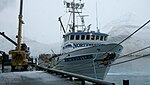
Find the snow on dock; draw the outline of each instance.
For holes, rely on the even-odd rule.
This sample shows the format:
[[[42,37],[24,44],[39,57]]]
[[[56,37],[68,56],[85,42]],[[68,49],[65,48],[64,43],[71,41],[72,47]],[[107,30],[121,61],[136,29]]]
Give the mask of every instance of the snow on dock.
[[[29,71],[25,72],[14,72],[4,73],[0,73],[0,85],[80,85],[78,84],[76,83],[78,82],[70,81],[66,80],[68,79],[62,78],[61,78],[58,76],[46,73],[47,72],[39,71]]]

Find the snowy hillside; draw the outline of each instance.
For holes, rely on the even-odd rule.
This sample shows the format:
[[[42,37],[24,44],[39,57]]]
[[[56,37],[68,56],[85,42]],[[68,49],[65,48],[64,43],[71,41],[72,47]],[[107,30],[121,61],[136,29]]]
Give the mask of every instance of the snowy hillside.
[[[149,38],[150,34],[150,26],[147,26],[143,28],[135,34],[130,38],[124,42],[122,44],[124,48],[122,53],[125,54],[138,50],[144,48],[148,46],[150,46],[150,36]],[[116,23],[114,27],[113,25],[112,28],[110,32],[109,33],[109,39],[107,39],[111,42],[116,42],[118,43],[127,37],[141,26],[138,26],[126,24],[122,25],[124,24],[118,25],[120,24],[116,25]],[[149,52],[150,52],[150,49],[146,50],[138,54],[145,54]]]
[[[60,45],[59,43],[52,44],[46,45],[48,44],[43,44],[36,41],[30,40],[29,40],[25,42],[29,45],[27,46],[30,46],[31,50],[30,48],[31,51],[33,56],[36,56],[42,53],[45,53],[52,54],[51,48],[55,53],[59,53]]]
[[[23,38],[23,42],[27,44],[30,48],[31,54],[31,56],[36,57],[38,57],[39,54],[46,53],[52,53],[51,50],[52,48],[57,54],[59,51],[59,46],[58,42],[56,46],[56,44],[51,44],[49,45],[43,44],[39,42],[32,40],[31,40],[27,38]],[[12,43],[5,39],[4,37],[0,36],[0,50],[5,51],[6,53],[10,52],[8,51],[15,48],[15,47]],[[9,37],[16,41],[14,37],[15,36],[11,36]]]

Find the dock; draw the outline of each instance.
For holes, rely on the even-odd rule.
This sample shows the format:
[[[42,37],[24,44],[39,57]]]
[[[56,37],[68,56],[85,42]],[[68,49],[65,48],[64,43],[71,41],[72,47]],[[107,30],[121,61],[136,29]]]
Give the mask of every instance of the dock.
[[[108,82],[107,82],[95,79],[81,75],[76,74],[63,71],[59,70],[52,69],[39,66],[37,66],[35,67],[39,70],[34,69],[33,71],[25,71],[11,72],[10,67],[11,66],[7,66],[4,68],[4,72],[0,71],[0,85],[94,85],[92,84],[97,85],[116,85]],[[1,64],[0,66],[1,68]]]
[[[56,75],[49,74],[43,71],[28,71],[24,72],[14,72],[4,73],[0,73],[0,85],[80,85],[76,82],[72,82],[67,80],[68,79],[61,78],[58,76],[54,76]]]

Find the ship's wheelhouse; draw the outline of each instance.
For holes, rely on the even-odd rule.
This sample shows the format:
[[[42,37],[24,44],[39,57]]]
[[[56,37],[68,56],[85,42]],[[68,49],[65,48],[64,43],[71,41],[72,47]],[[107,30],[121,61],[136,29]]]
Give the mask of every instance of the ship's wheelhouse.
[[[97,32],[70,32],[72,33],[67,33],[67,34],[63,36],[64,40],[63,46],[63,50],[67,49],[71,50],[72,49],[83,47],[95,46],[99,46],[103,44],[107,39],[108,35],[103,33]]]
[[[97,32],[72,32],[70,33],[69,33],[65,35],[64,35],[63,39],[64,37],[64,42],[71,41],[106,41],[108,36],[108,35],[103,33]]]

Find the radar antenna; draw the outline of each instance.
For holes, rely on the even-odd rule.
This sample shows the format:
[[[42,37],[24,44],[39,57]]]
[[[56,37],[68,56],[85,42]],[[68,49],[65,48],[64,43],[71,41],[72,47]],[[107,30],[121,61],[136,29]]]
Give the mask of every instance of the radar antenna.
[[[66,1],[64,1],[64,5],[65,5],[68,11],[68,12],[72,13],[72,24],[71,31],[74,32],[75,32],[76,23],[76,19],[75,16],[76,18],[76,13],[82,13],[82,10],[84,6],[84,3],[81,3],[81,0],[78,1],[80,2],[75,2],[75,0],[74,0],[70,2]]]

